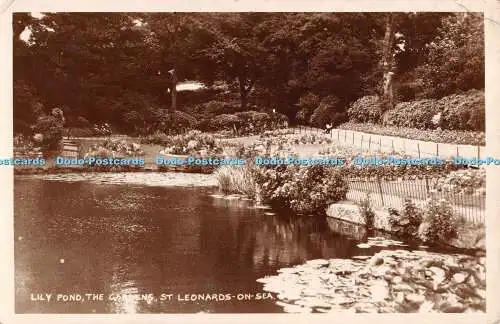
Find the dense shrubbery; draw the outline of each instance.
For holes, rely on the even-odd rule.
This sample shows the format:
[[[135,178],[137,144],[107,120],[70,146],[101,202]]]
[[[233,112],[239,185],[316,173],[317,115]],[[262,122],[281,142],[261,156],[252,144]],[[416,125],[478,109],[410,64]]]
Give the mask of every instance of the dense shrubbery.
[[[268,203],[275,208],[282,208],[289,209],[299,214],[323,214],[329,205],[345,198],[347,191],[347,184],[337,169],[323,167],[318,165],[308,166],[302,166],[288,165],[274,168],[262,168],[256,180],[260,190],[260,195],[264,203]]]
[[[340,103],[339,99],[333,96],[329,96],[322,99],[318,107],[314,111],[310,117],[309,122],[310,125],[321,128],[325,127],[326,124],[333,124],[333,126],[339,125],[347,120],[347,114],[341,109],[344,107],[340,107]]]
[[[417,206],[410,199],[405,199],[404,205],[401,211],[396,210],[392,208],[389,209],[389,223],[392,231],[401,238],[410,241],[431,243],[433,244],[446,243],[457,237],[457,229],[460,222],[454,215],[450,202],[444,199],[439,199],[435,197],[431,197],[427,201],[423,209]]]
[[[89,149],[89,151],[85,154],[85,158],[89,157],[104,158],[114,157],[114,158],[143,156],[145,153],[141,149],[139,144],[127,142],[126,140],[110,139],[111,140],[106,140],[101,143],[92,145]]]
[[[387,111],[382,117],[384,125],[423,129],[433,129],[437,127],[433,122],[433,117],[441,111],[439,101],[428,99],[421,100],[408,102],[403,102],[396,105],[394,109]]]
[[[87,118],[86,118],[82,116],[68,116],[65,124],[67,127],[86,128],[91,126],[91,125]]]
[[[474,90],[466,93],[448,96],[439,100],[443,108],[440,124],[442,129],[460,130],[485,131],[485,101],[484,92]]]
[[[442,143],[464,144],[471,145],[485,145],[485,132],[456,131],[452,130],[425,130],[392,126],[385,126],[373,124],[369,124],[353,123],[349,122],[338,126],[342,129],[357,131],[380,135],[395,136],[418,140],[431,141]]]
[[[485,195],[486,179],[486,169],[480,169],[476,170],[472,169],[466,169],[451,172],[445,177],[439,179],[435,186],[435,189],[440,192],[449,193],[455,195],[463,194],[474,195]]]
[[[315,94],[311,92],[308,92],[299,98],[299,110],[296,115],[296,119],[302,123],[304,123],[308,121],[310,117],[313,112],[318,106],[320,103],[320,97]]]
[[[452,171],[462,169],[465,167],[447,161],[444,165],[395,165],[360,166],[349,163],[354,156],[352,156],[348,158],[347,164],[340,169],[344,175],[354,178],[356,177],[363,178],[374,178],[376,177],[387,180],[394,180],[399,178],[411,180],[418,179],[424,179],[427,177],[440,177],[448,174]],[[392,155],[398,158],[409,158],[404,156]],[[380,159],[384,159],[384,155],[380,155]]]
[[[198,104],[193,106],[186,107],[185,111],[197,119],[196,128],[202,130],[207,131],[212,130],[211,123],[213,118],[218,115],[231,114],[238,110],[238,102],[228,101],[211,100],[207,102]]]
[[[165,150],[161,151],[165,154],[189,154],[194,155],[201,154],[202,156],[206,156],[210,154],[218,154],[222,153],[222,149],[216,142],[213,136],[200,132],[202,131],[193,130],[184,134],[173,136],[165,136],[161,142],[160,140],[156,143],[165,146]]]
[[[243,123],[241,119],[237,116],[233,114],[221,114],[216,116],[212,119],[210,121],[209,127],[213,130],[227,130],[236,131],[242,124]]]
[[[365,225],[368,230],[372,230],[374,229],[375,219],[375,214],[371,206],[371,202],[370,197],[371,196],[367,195],[364,200],[360,203],[359,208],[362,217]]]
[[[441,129],[454,130],[485,131],[485,109],[484,92],[475,90],[462,94],[457,94],[444,97],[438,100],[434,99],[426,99],[408,102],[404,102],[397,104],[395,108],[386,112],[383,117],[383,121],[384,125],[405,127],[423,129],[434,129],[440,127]]]
[[[389,210],[389,223],[391,230],[399,237],[411,241],[418,240],[418,231],[419,227],[422,222],[423,218],[423,214],[422,210],[418,207],[409,199],[405,199],[403,207],[401,211],[391,208]]]
[[[457,237],[457,219],[454,217],[452,205],[446,200],[433,197],[428,200],[424,210],[424,217],[418,231],[419,237],[422,241],[435,243],[442,242],[446,242]]]
[[[366,96],[359,99],[352,103],[348,110],[348,116],[350,121],[364,123],[368,122],[375,123],[379,121],[383,110],[382,103],[378,96]]]
[[[35,125],[33,130],[35,135],[36,142],[42,149],[45,154],[56,151],[60,149],[60,142],[63,136],[63,132],[64,130],[63,126],[65,121],[62,110],[58,108],[53,108],[51,115],[45,115],[38,118]]]
[[[83,127],[80,127],[76,128],[71,128],[68,130],[67,131],[70,136],[75,137],[90,137],[97,136],[94,129],[89,127],[81,128]]]
[[[397,104],[394,108],[387,111],[380,117],[381,109],[383,105],[376,96],[363,97],[354,102],[348,110],[349,118],[350,122],[369,123],[376,123],[380,122],[386,126],[394,126],[421,129],[435,129],[440,128],[444,130],[484,131],[485,127],[485,108],[484,91],[472,90],[465,93],[452,95],[438,99],[423,99],[415,101],[403,102]]]
[[[262,112],[252,111],[246,111],[242,112],[238,112],[234,114],[224,114],[218,115],[211,119],[208,125],[208,130],[217,131],[231,131],[239,135],[243,135],[260,134],[267,130],[271,130],[284,127],[288,124],[288,119],[282,114],[277,113],[275,114],[270,114]]]

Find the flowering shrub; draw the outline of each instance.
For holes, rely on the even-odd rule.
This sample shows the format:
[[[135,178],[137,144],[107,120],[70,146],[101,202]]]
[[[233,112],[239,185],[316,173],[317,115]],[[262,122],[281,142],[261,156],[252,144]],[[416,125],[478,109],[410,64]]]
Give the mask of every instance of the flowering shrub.
[[[276,208],[280,208],[289,209],[299,214],[319,214],[324,213],[327,207],[334,202],[345,199],[348,188],[346,183],[338,170],[317,165],[307,166],[284,165],[273,168],[260,168],[256,181],[259,187],[261,200]]]
[[[288,124],[288,120],[286,116],[282,114],[276,113],[271,114],[260,112],[249,110],[251,111],[238,112],[234,114],[221,114],[216,116],[211,119],[207,126],[200,122],[199,126],[213,131],[226,131],[228,130],[237,132],[240,135],[260,134],[268,130],[273,130],[284,127]]]
[[[272,113],[270,114],[261,112],[251,111],[246,111],[244,112],[239,112],[234,114],[242,120],[242,125],[239,131],[240,134],[259,134],[267,130],[272,130],[285,127],[288,123],[288,119],[285,115],[278,113]]]
[[[203,155],[214,154],[218,154],[222,153],[222,149],[216,142],[213,136],[196,130],[191,130],[185,134],[172,136],[167,136],[162,144],[166,146],[162,153],[169,154],[189,154],[194,155],[199,154]]]
[[[291,135],[295,134],[295,133],[294,129],[288,128],[284,128],[286,129],[270,130],[264,131],[264,132],[260,134],[260,138],[272,138],[284,135]]]
[[[214,117],[210,122],[210,128],[216,130],[231,130],[239,128],[242,124],[243,122],[240,118],[235,115],[231,114],[222,114]]]
[[[261,157],[280,157],[285,158],[291,155],[294,155],[291,145],[288,143],[287,138],[279,137],[274,139],[269,139],[256,141],[249,145],[244,145],[240,144],[236,146],[235,151],[235,155],[240,158],[252,159],[258,156]]]
[[[418,239],[418,230],[423,219],[423,214],[422,210],[418,207],[409,199],[405,199],[402,210],[398,211],[392,208],[389,209],[389,224],[392,230],[398,237],[409,240],[413,240]]]
[[[440,103],[444,107],[440,124],[443,129],[461,130],[484,131],[485,129],[485,99],[483,91],[472,90],[466,93],[448,96],[440,99]]]
[[[481,195],[485,195],[486,177],[486,169],[465,169],[451,172],[445,177],[439,179],[435,186],[435,189],[440,192],[455,194],[464,194]]]
[[[440,105],[437,100],[429,99],[407,102],[398,103],[395,108],[386,112],[383,117],[383,125],[398,126],[422,129],[431,129],[435,128],[432,121],[434,116],[441,111]]]
[[[136,143],[130,143],[124,140],[112,139],[103,142],[99,144],[92,145],[88,152],[85,154],[85,158],[90,157],[90,156],[99,158],[118,157],[130,157],[143,156],[145,153],[140,149],[140,145]]]
[[[418,229],[418,235],[421,240],[425,242],[446,242],[457,237],[457,220],[453,214],[453,209],[449,201],[433,197],[428,200],[424,210],[424,215],[423,220]]]
[[[367,229],[370,230],[374,229],[375,218],[375,214],[371,206],[371,202],[370,197],[368,194],[365,199],[363,199],[359,206],[359,208],[362,218],[363,216],[364,223]]]
[[[327,136],[312,133],[310,134],[299,135],[298,137],[294,136],[288,139],[289,143],[292,144],[320,144],[324,143],[331,144],[332,142],[331,138]]]
[[[379,121],[381,114],[383,110],[382,103],[378,96],[366,96],[357,100],[349,107],[348,112],[348,116],[350,121],[363,123],[368,122],[374,123]]]

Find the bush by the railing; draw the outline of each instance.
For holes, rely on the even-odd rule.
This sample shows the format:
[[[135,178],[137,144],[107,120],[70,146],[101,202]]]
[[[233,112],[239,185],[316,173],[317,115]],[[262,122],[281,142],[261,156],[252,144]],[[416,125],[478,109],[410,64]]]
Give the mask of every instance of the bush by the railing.
[[[331,168],[326,168],[318,165],[306,166],[284,165],[282,166],[267,168],[260,168],[256,181],[259,187],[261,200],[266,203],[268,203],[275,208],[288,209],[299,214],[323,214],[329,205],[338,201],[345,199],[348,188],[346,182],[343,178],[338,170]]]
[[[427,141],[431,141],[441,143],[461,144],[470,145],[485,145],[485,133],[483,132],[448,130],[425,130],[413,128],[390,126],[386,126],[366,123],[366,124],[348,122],[341,125],[337,128],[380,135],[401,137],[418,140]]]
[[[413,241],[418,240],[419,236],[419,232],[418,231],[423,219],[423,213],[421,209],[417,206],[409,199],[405,199],[403,207],[401,211],[399,211],[393,208],[389,208],[389,223],[391,231],[395,233],[399,238],[404,239],[408,241]]]
[[[342,172],[346,177],[353,178],[378,178],[387,180],[406,179],[411,180],[445,176],[451,172],[466,168],[448,161],[441,165],[390,165],[368,166],[360,166],[350,163],[351,159],[347,159],[347,164],[340,168]]]
[[[465,169],[451,172],[445,177],[439,179],[434,188],[439,192],[454,194],[464,194],[480,196],[485,195],[486,179],[486,169]]]
[[[363,123],[368,122],[375,123],[379,121],[383,110],[383,104],[378,96],[366,96],[359,99],[352,103],[348,110],[348,117],[350,121]]]
[[[421,129],[433,129],[438,127],[433,121],[433,117],[441,111],[440,103],[436,100],[430,99],[417,100],[419,101],[404,102],[397,104],[394,109],[389,110],[382,116],[383,124],[390,126],[396,126]]]
[[[424,242],[436,243],[441,242],[448,242],[452,239],[456,238],[458,234],[457,231],[457,220],[453,213],[453,209],[449,201],[433,197],[428,200],[424,209],[424,215],[423,220],[418,229],[419,238]]]
[[[485,131],[485,104],[484,91],[476,90],[471,90],[465,93],[452,95],[437,99],[424,99],[399,103],[392,109],[387,110],[381,117],[380,113],[384,110],[384,103],[376,96],[369,96],[360,98],[352,104],[348,111],[349,121],[353,122],[368,123],[377,123],[381,121],[383,125],[422,129],[436,129],[439,127],[446,130]]]
[[[366,195],[365,199],[363,199],[359,206],[359,209],[365,225],[368,230],[370,230],[374,229],[375,218],[375,214],[371,206],[371,202],[370,197],[369,195]]]
[[[466,93],[448,96],[439,100],[441,105],[444,107],[441,118],[440,125],[443,129],[458,130],[483,131],[485,130],[485,96],[483,91],[472,90]]]

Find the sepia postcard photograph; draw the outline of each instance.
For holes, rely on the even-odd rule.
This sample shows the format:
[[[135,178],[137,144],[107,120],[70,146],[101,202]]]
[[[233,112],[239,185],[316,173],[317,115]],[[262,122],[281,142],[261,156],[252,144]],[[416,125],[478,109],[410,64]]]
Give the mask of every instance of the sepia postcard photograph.
[[[73,315],[84,320],[86,315],[194,315],[198,316],[259,314],[278,315],[307,314],[306,322],[338,316],[413,314],[433,315],[456,314],[481,322],[499,300],[489,299],[491,271],[487,257],[498,261],[498,249],[487,244],[499,207],[494,174],[500,166],[496,103],[489,96],[497,91],[489,76],[499,74],[498,54],[488,60],[487,44],[499,39],[498,14],[485,7],[449,6],[450,10],[400,7],[325,8],[285,6],[275,0],[276,9],[201,9],[128,7],[67,9],[14,6],[3,10],[2,23],[10,29],[2,53],[12,68],[2,71],[9,83],[2,86],[11,95],[3,117],[4,149],[0,157],[0,170],[5,178],[6,256],[12,259],[7,281],[10,315]]]

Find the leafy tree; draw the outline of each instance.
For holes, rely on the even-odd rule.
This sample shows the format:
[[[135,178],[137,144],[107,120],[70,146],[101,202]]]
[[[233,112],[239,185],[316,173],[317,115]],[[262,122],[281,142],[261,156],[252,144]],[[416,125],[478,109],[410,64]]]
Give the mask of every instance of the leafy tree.
[[[484,80],[485,76],[484,67],[484,24],[482,15],[474,13],[456,13],[456,14],[443,18],[442,26],[433,41],[427,44],[429,52],[426,63],[418,68],[418,75],[421,83],[426,95],[430,97],[440,97],[454,93],[471,89],[484,89]]]

